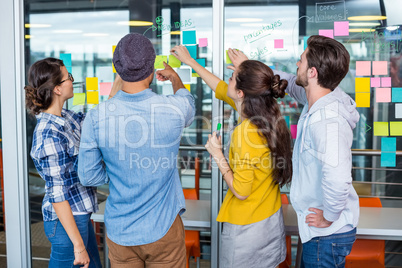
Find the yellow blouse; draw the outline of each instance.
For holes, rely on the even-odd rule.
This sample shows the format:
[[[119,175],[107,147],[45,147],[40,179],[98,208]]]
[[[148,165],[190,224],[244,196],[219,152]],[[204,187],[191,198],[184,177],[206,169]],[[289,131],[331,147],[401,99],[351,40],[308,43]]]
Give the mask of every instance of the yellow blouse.
[[[247,119],[236,127],[232,135],[229,153],[229,163],[234,175],[233,187],[238,194],[242,196],[248,196],[248,198],[242,201],[234,196],[229,188],[218,215],[217,221],[222,222],[227,222],[239,225],[245,225],[261,221],[273,215],[281,206],[280,190],[278,184],[275,183],[272,177],[273,165],[269,149],[265,144],[265,139],[258,134],[258,128]],[[216,91],[216,98],[224,101],[236,109],[233,100],[227,96],[227,89],[228,85],[222,80],[218,85]]]

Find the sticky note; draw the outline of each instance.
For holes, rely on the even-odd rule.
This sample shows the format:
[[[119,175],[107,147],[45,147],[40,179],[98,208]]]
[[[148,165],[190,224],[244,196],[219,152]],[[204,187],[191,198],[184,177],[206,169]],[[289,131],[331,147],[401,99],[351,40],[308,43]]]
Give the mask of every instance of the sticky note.
[[[396,152],[396,138],[394,137],[382,137],[381,140],[381,151],[384,152]]]
[[[113,45],[112,48],[112,58],[113,60],[114,53],[116,46],[117,45]],[[112,61],[112,65],[113,73],[117,73],[116,72],[113,62]]]
[[[87,94],[87,104],[99,104],[99,92],[97,91],[88,91]]]
[[[206,38],[199,38],[199,47],[207,47],[208,45],[208,39]]]
[[[73,67],[70,66],[66,67],[68,73],[72,73],[72,68]]]
[[[183,40],[182,44],[196,44],[196,31],[192,30],[190,31],[182,31]]]
[[[334,36],[349,36],[349,21],[335,21],[334,24]]]
[[[396,153],[394,152],[381,152],[381,167],[395,167],[396,165]]]
[[[192,73],[192,77],[200,77],[198,73]]]
[[[284,43],[283,39],[275,39],[274,42],[274,48],[282,48],[284,47]]]
[[[380,87],[381,85],[381,78],[377,77],[372,77],[371,80],[371,87]]]
[[[373,122],[374,136],[389,136],[389,130],[388,126],[389,126],[388,122]]]
[[[381,87],[391,87],[391,77],[382,77],[381,80]]]
[[[356,76],[370,76],[371,74],[371,61],[356,61]]]
[[[163,64],[163,62],[166,62],[167,64],[167,56],[157,55],[155,59],[154,68],[157,69],[163,69],[165,68]]]
[[[72,66],[71,53],[60,53],[60,60],[62,60],[64,65],[67,67],[71,67]]]
[[[191,81],[191,69],[187,68],[179,68],[181,69],[177,69],[176,71],[180,78],[184,84],[186,83],[190,83]]]
[[[232,64],[232,62],[229,57],[228,52],[228,50],[226,50],[226,64]]]
[[[86,89],[87,91],[98,90],[98,78],[96,77],[87,77],[86,80]]]
[[[310,36],[305,36],[303,37],[304,45],[304,51],[307,47],[307,43],[308,39]]]
[[[392,102],[402,102],[402,88],[392,88]]]
[[[190,56],[194,59],[198,58],[197,57],[197,46],[195,45],[191,46],[186,46],[186,47],[189,52]]]
[[[99,88],[100,94],[101,96],[110,95],[111,90],[112,86],[112,83],[110,82],[101,82],[103,83],[99,83]]]
[[[184,84],[185,88],[191,92],[191,85],[189,84]]]
[[[355,78],[355,92],[370,92],[370,78],[366,77],[368,78]]]
[[[370,107],[370,93],[356,93],[355,96],[356,107]]]
[[[201,66],[205,68],[206,64],[206,59],[204,58],[200,58],[202,59],[196,59],[196,62],[201,65]],[[192,69],[192,73],[197,73],[193,70],[195,69]]]
[[[319,35],[324,36],[331,38],[335,37],[334,36],[334,30],[329,30],[327,29],[323,30],[325,29],[320,29],[319,31]]]
[[[388,66],[387,61],[373,61],[372,68],[373,70],[372,75],[388,75]]]
[[[297,135],[297,125],[291,125],[290,128],[292,139],[296,139]]]
[[[393,121],[395,122],[390,122],[390,136],[402,136],[402,121]]]
[[[73,106],[76,105],[84,105],[85,103],[85,93],[74,93],[73,102]]]
[[[181,65],[181,61],[177,59],[174,55],[169,55],[169,59],[168,64],[173,68],[179,68]]]
[[[376,88],[376,102],[383,103],[387,103],[391,102],[391,88]]]
[[[395,103],[395,118],[402,118],[402,104],[397,103],[396,105]]]
[[[290,116],[284,116],[284,119],[286,123],[288,128],[290,127]]]

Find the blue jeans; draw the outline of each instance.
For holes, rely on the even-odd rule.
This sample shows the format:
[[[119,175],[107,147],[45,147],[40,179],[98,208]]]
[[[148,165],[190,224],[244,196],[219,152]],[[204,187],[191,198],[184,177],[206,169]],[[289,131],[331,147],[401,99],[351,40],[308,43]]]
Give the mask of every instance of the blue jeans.
[[[53,268],[54,267],[60,268],[69,267],[81,267],[84,265],[78,265],[74,266],[73,263],[75,258],[74,253],[74,248],[72,243],[65,230],[58,219],[53,221],[44,221],[44,227],[45,233],[51,244],[51,254],[49,263],[49,267]],[[86,215],[76,215],[74,218],[87,250],[90,260],[89,267],[102,268],[101,264],[94,230],[90,218],[91,213]]]
[[[353,244],[356,239],[356,227],[352,231],[320,237],[314,237],[310,241],[303,243],[302,260],[301,268],[313,268],[321,267],[326,268],[337,267],[335,268],[342,267],[341,268],[345,267],[345,260],[346,256],[350,254]]]

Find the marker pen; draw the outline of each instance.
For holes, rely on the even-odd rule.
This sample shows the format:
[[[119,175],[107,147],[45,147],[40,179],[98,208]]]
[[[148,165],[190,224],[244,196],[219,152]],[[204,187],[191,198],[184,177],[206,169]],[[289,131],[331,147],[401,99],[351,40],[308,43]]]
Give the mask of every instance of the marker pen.
[[[217,125],[217,129],[216,134],[217,132],[216,136],[217,134],[217,138],[219,138],[220,134],[221,127],[221,123],[218,123]]]

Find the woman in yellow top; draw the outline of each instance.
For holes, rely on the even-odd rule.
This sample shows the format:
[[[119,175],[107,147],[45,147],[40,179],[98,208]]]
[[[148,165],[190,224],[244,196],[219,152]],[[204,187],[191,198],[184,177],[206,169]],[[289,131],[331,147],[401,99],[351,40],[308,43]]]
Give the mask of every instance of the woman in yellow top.
[[[216,221],[223,222],[220,267],[276,267],[285,259],[286,251],[285,235],[279,187],[290,182],[292,173],[291,150],[291,139],[289,131],[279,109],[276,98],[284,97],[287,80],[282,80],[266,65],[257,61],[247,60],[236,66],[228,85],[196,62],[189,54],[185,46],[177,46],[172,49],[171,53],[184,63],[192,67],[215,93],[217,98],[226,102],[240,113],[240,123],[235,129],[231,138],[228,164],[221,149],[221,137],[217,137],[215,132],[210,136],[206,146],[207,150],[214,158],[229,188]],[[233,56],[233,49],[228,56]]]

